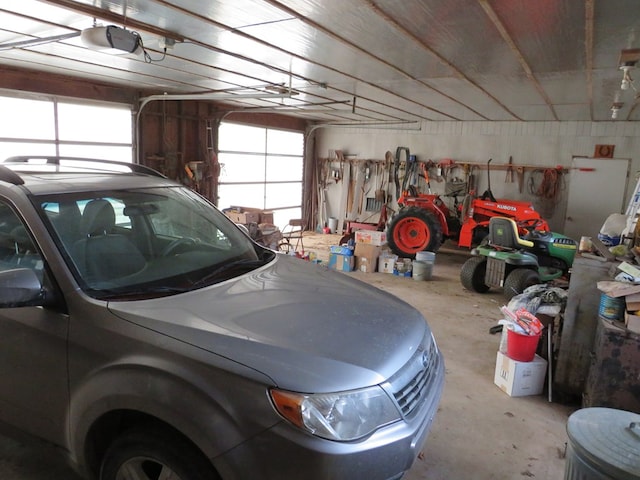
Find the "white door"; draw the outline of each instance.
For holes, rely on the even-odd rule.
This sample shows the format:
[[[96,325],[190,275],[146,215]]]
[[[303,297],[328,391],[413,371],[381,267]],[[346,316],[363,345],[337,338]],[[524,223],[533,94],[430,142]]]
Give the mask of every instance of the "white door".
[[[593,158],[573,158],[568,180],[568,193],[567,208],[563,233],[579,242],[581,236],[596,237],[608,216],[613,213],[624,213],[626,208],[624,202],[629,166],[629,159]]]

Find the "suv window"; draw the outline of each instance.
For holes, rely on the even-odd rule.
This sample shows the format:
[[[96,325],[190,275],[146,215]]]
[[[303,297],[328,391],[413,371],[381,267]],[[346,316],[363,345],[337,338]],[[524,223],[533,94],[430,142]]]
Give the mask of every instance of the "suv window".
[[[201,287],[227,279],[263,264],[268,258],[260,259],[253,243],[219,211],[215,210],[203,199],[184,187],[146,188],[96,193],[42,195],[37,197],[37,205],[43,218],[48,222],[64,257],[84,290],[95,297],[113,298],[167,295]]]
[[[20,218],[10,206],[0,201],[0,271],[8,270],[18,268],[28,268],[33,270],[37,273],[39,278],[42,279],[43,263],[42,258],[38,252],[29,234],[27,229]]]

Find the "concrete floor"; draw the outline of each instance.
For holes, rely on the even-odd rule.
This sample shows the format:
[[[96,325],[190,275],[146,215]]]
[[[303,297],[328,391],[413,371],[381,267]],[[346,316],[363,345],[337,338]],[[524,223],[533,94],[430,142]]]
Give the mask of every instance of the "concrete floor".
[[[466,253],[444,248],[437,255],[432,278],[426,282],[380,273],[367,274],[355,272],[349,274],[405,300],[423,312],[431,326],[446,363],[446,384],[438,414],[422,452],[405,479],[453,480],[462,479],[485,480],[495,479],[504,480],[528,478],[547,479],[563,479],[566,436],[565,427],[568,416],[577,408],[548,402],[547,395],[511,398],[492,384],[499,336],[488,334],[489,330],[501,317],[499,307],[504,304],[501,293],[475,294],[464,290],[459,281],[459,270],[466,257]],[[24,445],[0,436],[0,480],[78,480],[77,476],[66,467],[62,460],[47,449]],[[308,251],[314,251],[320,259],[327,258],[328,246],[341,237],[333,235],[318,235],[305,240]]]

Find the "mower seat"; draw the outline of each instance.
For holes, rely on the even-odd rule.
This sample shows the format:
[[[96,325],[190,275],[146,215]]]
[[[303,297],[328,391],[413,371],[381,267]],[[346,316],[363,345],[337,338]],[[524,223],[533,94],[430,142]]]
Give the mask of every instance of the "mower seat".
[[[532,248],[534,246],[534,242],[524,239],[519,236],[517,224],[513,219],[505,217],[492,217],[489,222],[489,245],[496,247],[510,249]]]

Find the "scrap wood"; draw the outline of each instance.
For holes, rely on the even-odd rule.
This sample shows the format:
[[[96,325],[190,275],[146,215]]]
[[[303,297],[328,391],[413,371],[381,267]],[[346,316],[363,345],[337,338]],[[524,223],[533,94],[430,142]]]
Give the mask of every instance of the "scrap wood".
[[[592,246],[595,247],[598,252],[599,253],[608,260],[615,260],[615,255],[610,251],[608,247],[601,242],[597,237],[592,237],[591,242],[592,242]]]
[[[597,289],[606,294],[607,296],[615,298],[621,297],[632,294],[640,293],[640,285],[623,282],[615,281],[597,281]]]

